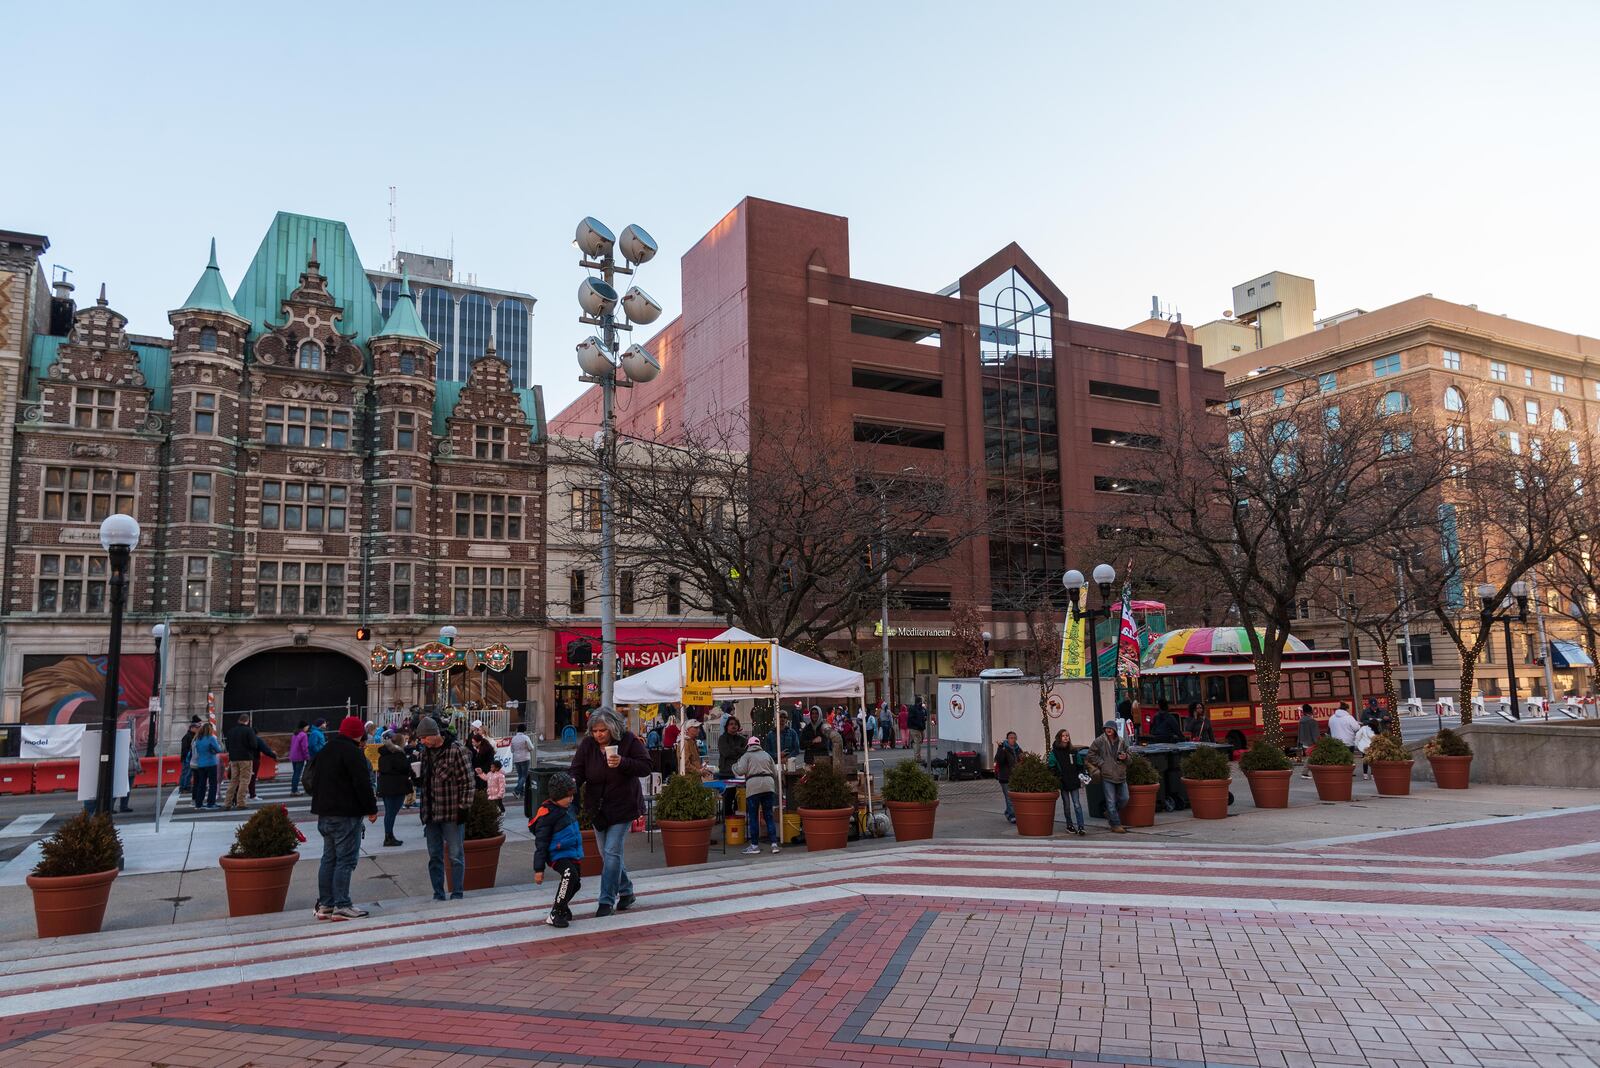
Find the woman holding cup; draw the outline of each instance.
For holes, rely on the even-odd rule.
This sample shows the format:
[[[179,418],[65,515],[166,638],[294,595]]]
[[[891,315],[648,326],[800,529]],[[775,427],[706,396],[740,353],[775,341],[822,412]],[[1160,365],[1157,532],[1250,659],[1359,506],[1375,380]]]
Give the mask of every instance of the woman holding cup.
[[[602,705],[590,715],[588,731],[579,743],[569,770],[593,824],[603,861],[597,918],[630,908],[636,900],[624,862],[624,847],[632,822],[644,813],[644,802],[640,779],[653,771],[643,742],[628,730],[623,720],[610,708]]]

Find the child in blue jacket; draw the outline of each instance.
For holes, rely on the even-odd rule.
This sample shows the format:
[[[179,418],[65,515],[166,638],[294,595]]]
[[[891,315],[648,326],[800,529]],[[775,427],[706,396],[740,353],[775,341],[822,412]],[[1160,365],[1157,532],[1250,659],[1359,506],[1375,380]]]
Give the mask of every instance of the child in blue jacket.
[[[575,787],[573,779],[565,773],[557,773],[550,778],[546,797],[528,826],[534,835],[536,846],[534,862],[536,884],[542,884],[546,865],[558,872],[560,881],[547,924],[560,928],[566,928],[573,916],[569,904],[581,886],[579,863],[583,855],[582,834],[576,817],[571,810]]]

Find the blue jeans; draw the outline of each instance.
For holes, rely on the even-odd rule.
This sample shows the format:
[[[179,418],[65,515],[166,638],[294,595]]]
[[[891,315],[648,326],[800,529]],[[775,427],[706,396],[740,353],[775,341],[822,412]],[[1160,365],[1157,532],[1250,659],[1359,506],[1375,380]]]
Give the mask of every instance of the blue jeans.
[[[190,791],[191,787],[192,767],[185,761],[180,771],[180,779],[177,790],[181,793]]]
[[[214,765],[209,767],[193,767],[192,784],[192,801],[197,808],[203,805],[216,805],[218,793],[218,767]]]
[[[614,906],[620,896],[632,896],[633,886],[624,864],[624,847],[630,828],[629,822],[607,826],[603,831],[597,830],[596,835],[603,859],[603,866],[598,904]]]
[[[759,817],[764,817],[768,833],[769,842],[772,846],[780,844],[774,810],[775,793],[768,792],[752,796],[747,794],[747,826],[748,842],[752,845],[760,845],[760,826]]]
[[[323,839],[323,850],[318,878],[318,905],[338,908],[352,905],[350,887],[351,879],[359,857],[362,816],[324,816],[318,818],[318,830]]]
[[[1063,803],[1063,816],[1070,829],[1074,825],[1081,828],[1085,826],[1085,814],[1083,804],[1083,794],[1080,788],[1070,790],[1063,788],[1061,791]],[[1073,822],[1073,810],[1076,815],[1076,824]],[[1071,807],[1072,811],[1068,811],[1069,799]]]
[[[1106,808],[1106,815],[1110,826],[1114,828],[1120,826],[1120,807],[1128,802],[1130,796],[1126,782],[1114,783],[1102,779],[1102,785]]]
[[[292,770],[291,793],[298,793],[300,790],[305,761],[295,761],[291,763]]]
[[[384,806],[384,820],[385,842],[394,838],[394,826],[396,818],[402,807],[405,795],[383,795],[382,799]]]
[[[520,798],[526,796],[529,787],[530,777],[530,762],[526,761],[514,762],[514,769],[517,781],[516,788],[516,796]]]
[[[1001,781],[999,784],[1005,803],[1005,815],[1008,820],[1015,820],[1015,814],[1007,783]]]
[[[444,864],[446,847],[449,851],[452,898],[464,897],[464,824],[453,822],[431,822],[422,825],[429,855],[428,869],[434,898],[442,901],[445,897]]]

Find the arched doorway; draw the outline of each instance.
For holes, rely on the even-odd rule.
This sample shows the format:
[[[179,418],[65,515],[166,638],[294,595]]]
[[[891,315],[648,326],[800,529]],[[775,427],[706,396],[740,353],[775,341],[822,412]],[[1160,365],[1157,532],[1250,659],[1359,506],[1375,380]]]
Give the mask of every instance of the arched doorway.
[[[334,728],[348,706],[359,713],[367,698],[367,668],[343,653],[318,648],[280,648],[251,655],[233,666],[225,677],[223,712],[230,723],[235,714],[251,711],[256,730],[269,732],[292,731],[298,721],[326,717]]]

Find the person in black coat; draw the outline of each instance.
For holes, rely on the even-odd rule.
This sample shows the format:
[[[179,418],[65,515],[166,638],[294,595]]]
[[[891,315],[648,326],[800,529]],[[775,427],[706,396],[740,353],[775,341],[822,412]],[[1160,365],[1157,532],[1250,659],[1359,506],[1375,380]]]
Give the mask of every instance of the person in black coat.
[[[733,776],[733,765],[745,754],[747,747],[747,739],[737,718],[730,716],[724,722],[723,731],[718,740],[718,766],[719,778],[725,781]],[[723,794],[724,819],[735,814],[737,806],[737,791],[733,789],[724,789]]]
[[[323,838],[323,853],[318,876],[319,889],[316,913],[318,920],[340,920],[366,917],[369,913],[354,906],[350,897],[350,882],[359,857],[362,816],[370,822],[376,822],[377,807],[371,780],[371,767],[357,740],[364,738],[365,726],[360,717],[346,716],[335,736],[330,737],[311,764],[312,813],[318,817],[318,830]]]
[[[384,805],[384,847],[394,847],[404,844],[394,834],[395,821],[407,795],[412,791],[414,783],[411,767],[412,762],[404,746],[405,737],[400,731],[391,731],[385,737],[379,751],[377,775],[377,792]]]
[[[1157,711],[1151,724],[1150,731],[1153,741],[1160,743],[1176,743],[1185,741],[1180,720],[1171,710],[1167,700],[1163,697],[1159,702]]]
[[[624,860],[624,847],[631,823],[644,813],[644,799],[640,779],[652,773],[648,754],[641,740],[628,731],[622,719],[610,708],[602,705],[590,715],[588,732],[579,743],[569,769],[594,828],[603,859],[597,918],[630,908],[636,900]]]

